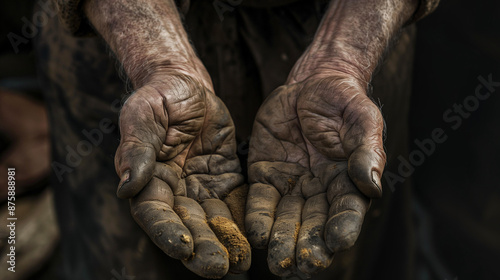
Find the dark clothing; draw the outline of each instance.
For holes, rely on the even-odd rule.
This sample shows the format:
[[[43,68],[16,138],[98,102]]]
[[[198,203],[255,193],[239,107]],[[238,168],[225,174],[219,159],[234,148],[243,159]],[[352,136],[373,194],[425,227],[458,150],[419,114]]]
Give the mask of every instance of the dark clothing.
[[[119,143],[117,102],[123,99],[126,89],[116,70],[118,64],[109,54],[103,41],[98,37],[77,38],[63,28],[53,17],[43,29],[37,44],[37,51],[40,58],[39,65],[50,113],[53,148],[53,183],[62,238],[61,243],[63,264],[60,271],[62,279],[109,279],[124,272],[138,279],[199,279],[178,261],[171,259],[161,252],[130,217],[128,201],[116,199],[115,192],[119,180],[115,173],[113,161],[114,153]],[[244,159],[248,150],[243,142],[250,136],[253,119],[260,103],[275,88],[284,83],[292,66],[311,41],[325,9],[325,4],[320,1],[301,1],[280,7],[260,8],[242,6],[225,13],[221,22],[210,1],[191,1],[189,12],[185,17],[186,28],[200,57],[211,75],[216,92],[229,108],[236,126],[240,157]],[[387,187],[382,199],[374,201],[365,221],[359,240],[351,250],[337,254],[331,269],[312,279],[412,279],[415,247],[411,219],[409,180],[393,192]],[[407,121],[411,82],[414,30],[411,26],[404,31],[398,44],[391,53],[373,82],[374,88],[373,99],[383,105],[383,114],[387,122],[388,170],[397,170],[395,157],[407,154]],[[265,253],[254,251],[251,270],[244,277],[251,279],[280,279],[271,275],[267,267]],[[109,119],[112,125],[101,125]]]

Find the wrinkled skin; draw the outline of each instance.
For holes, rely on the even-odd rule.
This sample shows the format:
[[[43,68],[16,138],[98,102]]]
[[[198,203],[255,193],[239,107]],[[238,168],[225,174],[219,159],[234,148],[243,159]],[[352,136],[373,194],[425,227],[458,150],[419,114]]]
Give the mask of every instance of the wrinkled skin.
[[[380,180],[386,157],[383,148],[383,119],[378,108],[366,95],[366,91],[357,80],[347,75],[340,73],[333,76],[309,78],[301,82],[280,87],[273,92],[261,107],[255,121],[250,145],[249,164],[249,178],[250,188],[247,204],[246,226],[248,239],[254,248],[268,248],[268,263],[271,271],[276,275],[285,276],[292,274],[312,274],[330,266],[335,252],[347,249],[354,244],[360,232],[364,217],[370,203],[370,198],[381,196]]]
[[[120,115],[121,141],[115,157],[115,165],[121,180],[117,193],[120,198],[131,198],[131,211],[134,218],[160,249],[170,256],[182,260],[186,267],[201,276],[209,278],[220,278],[229,271],[237,273],[247,270],[250,264],[250,255],[249,244],[237,229],[227,205],[221,201],[232,191],[243,185],[244,181],[236,153],[235,131],[230,115],[222,102],[212,91],[192,77],[182,74],[174,73],[157,78],[138,89],[125,103]],[[232,229],[217,229],[217,236],[211,228],[213,219],[223,217],[230,221]],[[223,243],[231,233],[239,235],[244,242],[237,248],[231,248],[232,243]],[[240,252],[237,259],[229,255],[235,252]]]

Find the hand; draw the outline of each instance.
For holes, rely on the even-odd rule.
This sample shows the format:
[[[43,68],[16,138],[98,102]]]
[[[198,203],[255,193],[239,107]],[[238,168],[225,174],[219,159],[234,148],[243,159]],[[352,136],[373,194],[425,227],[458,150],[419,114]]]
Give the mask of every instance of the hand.
[[[250,143],[249,164],[249,179],[250,187],[247,204],[246,223],[247,237],[254,248],[268,248],[268,264],[271,272],[282,277],[295,273],[313,274],[329,266],[335,252],[347,249],[354,244],[360,232],[364,217],[372,197],[380,197],[382,193],[380,180],[386,158],[383,148],[383,119],[378,108],[366,95],[366,91],[356,79],[344,73],[330,74],[326,76],[312,78],[276,89],[262,105],[256,118]]]
[[[209,87],[210,83],[200,81],[186,74],[171,73],[153,79],[137,90],[124,104],[120,117],[121,141],[116,154],[115,161],[116,170],[121,179],[117,193],[120,198],[131,198],[131,210],[133,217],[158,247],[171,257],[181,260],[187,268],[201,276],[209,278],[220,278],[230,271],[236,273],[249,269],[251,257],[249,244],[234,222],[229,208],[222,200],[244,183],[236,153],[235,132],[232,120],[225,106]]]

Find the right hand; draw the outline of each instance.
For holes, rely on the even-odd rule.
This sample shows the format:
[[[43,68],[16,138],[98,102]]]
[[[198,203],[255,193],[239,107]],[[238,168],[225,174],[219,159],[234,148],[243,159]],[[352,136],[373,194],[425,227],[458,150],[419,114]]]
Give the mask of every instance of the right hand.
[[[249,269],[251,258],[250,245],[233,220],[231,211],[223,200],[233,191],[241,191],[244,181],[236,152],[235,129],[228,110],[219,98],[214,94],[209,82],[183,73],[176,72],[156,77],[134,92],[123,106],[120,116],[121,141],[115,156],[115,165],[117,173],[121,179],[117,192],[119,198],[131,198],[131,211],[135,220],[150,237],[155,244],[171,257],[181,260],[188,269],[203,277],[212,278],[222,278],[228,271],[239,273]]]

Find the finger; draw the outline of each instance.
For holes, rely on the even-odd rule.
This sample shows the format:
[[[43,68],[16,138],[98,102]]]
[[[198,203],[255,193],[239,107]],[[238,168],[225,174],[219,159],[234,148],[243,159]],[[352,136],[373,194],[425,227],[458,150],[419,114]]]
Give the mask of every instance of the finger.
[[[155,177],[153,178],[139,194],[139,195],[131,200],[131,212],[134,219],[149,236],[153,242],[169,256],[176,259],[186,259],[192,255],[193,249],[193,239],[189,230],[183,224],[181,220],[173,210],[174,200],[172,192],[169,186],[163,181]]]
[[[155,166],[156,156],[165,138],[161,139],[158,135],[166,135],[165,129],[156,122],[156,118],[148,100],[144,97],[145,93],[141,93],[141,96],[137,95],[133,95],[125,104],[120,115],[120,128],[121,140],[115,156],[115,167],[118,175],[121,179],[117,190],[118,197],[123,198],[130,198],[137,194],[149,181],[152,178]],[[165,115],[165,125],[167,120]],[[157,102],[156,100],[151,102]]]
[[[230,266],[229,271],[233,273],[241,273],[246,271],[250,268],[251,260],[251,250],[250,245],[245,237],[241,232],[235,222],[233,221],[230,210],[224,202],[218,199],[207,199],[201,203],[202,208],[204,209],[207,216],[207,219],[210,227],[217,237],[227,250],[229,255],[229,264]]]
[[[261,249],[266,248],[274,221],[275,210],[281,197],[280,193],[276,189],[276,188],[267,184],[257,183],[251,185],[249,190],[246,210],[245,225],[248,239],[254,248]]]
[[[287,195],[282,198],[278,206],[276,213],[276,220],[273,227],[268,247],[268,264],[271,272],[276,275],[281,276],[287,276],[296,272],[296,265],[295,258],[296,244],[301,222],[301,213],[304,203],[303,197]]]
[[[382,147],[375,147],[366,145],[362,145],[355,149],[348,159],[348,173],[354,183],[361,192],[368,197],[375,198],[382,196],[382,191],[381,178],[386,160],[386,155]]]
[[[334,252],[345,250],[353,246],[360,233],[365,214],[369,206],[369,199],[359,192],[349,177],[346,171],[336,177],[332,182],[327,191],[327,195],[330,205],[329,214],[329,218],[326,224],[325,231],[325,241],[329,249]]]
[[[193,237],[194,245],[194,253],[191,258],[183,261],[184,265],[190,270],[200,276],[208,278],[220,278],[227,274],[229,267],[228,253],[225,247],[219,241],[216,236],[207,223],[206,215],[203,209],[195,200],[186,197],[176,196],[174,209],[188,229],[190,230]]]
[[[299,233],[296,252],[297,256],[297,266],[302,273],[309,274],[314,274],[330,266],[333,259],[333,253],[326,245],[324,238],[324,229],[327,218],[329,206],[325,193],[310,198],[306,201],[302,213],[302,224]]]

